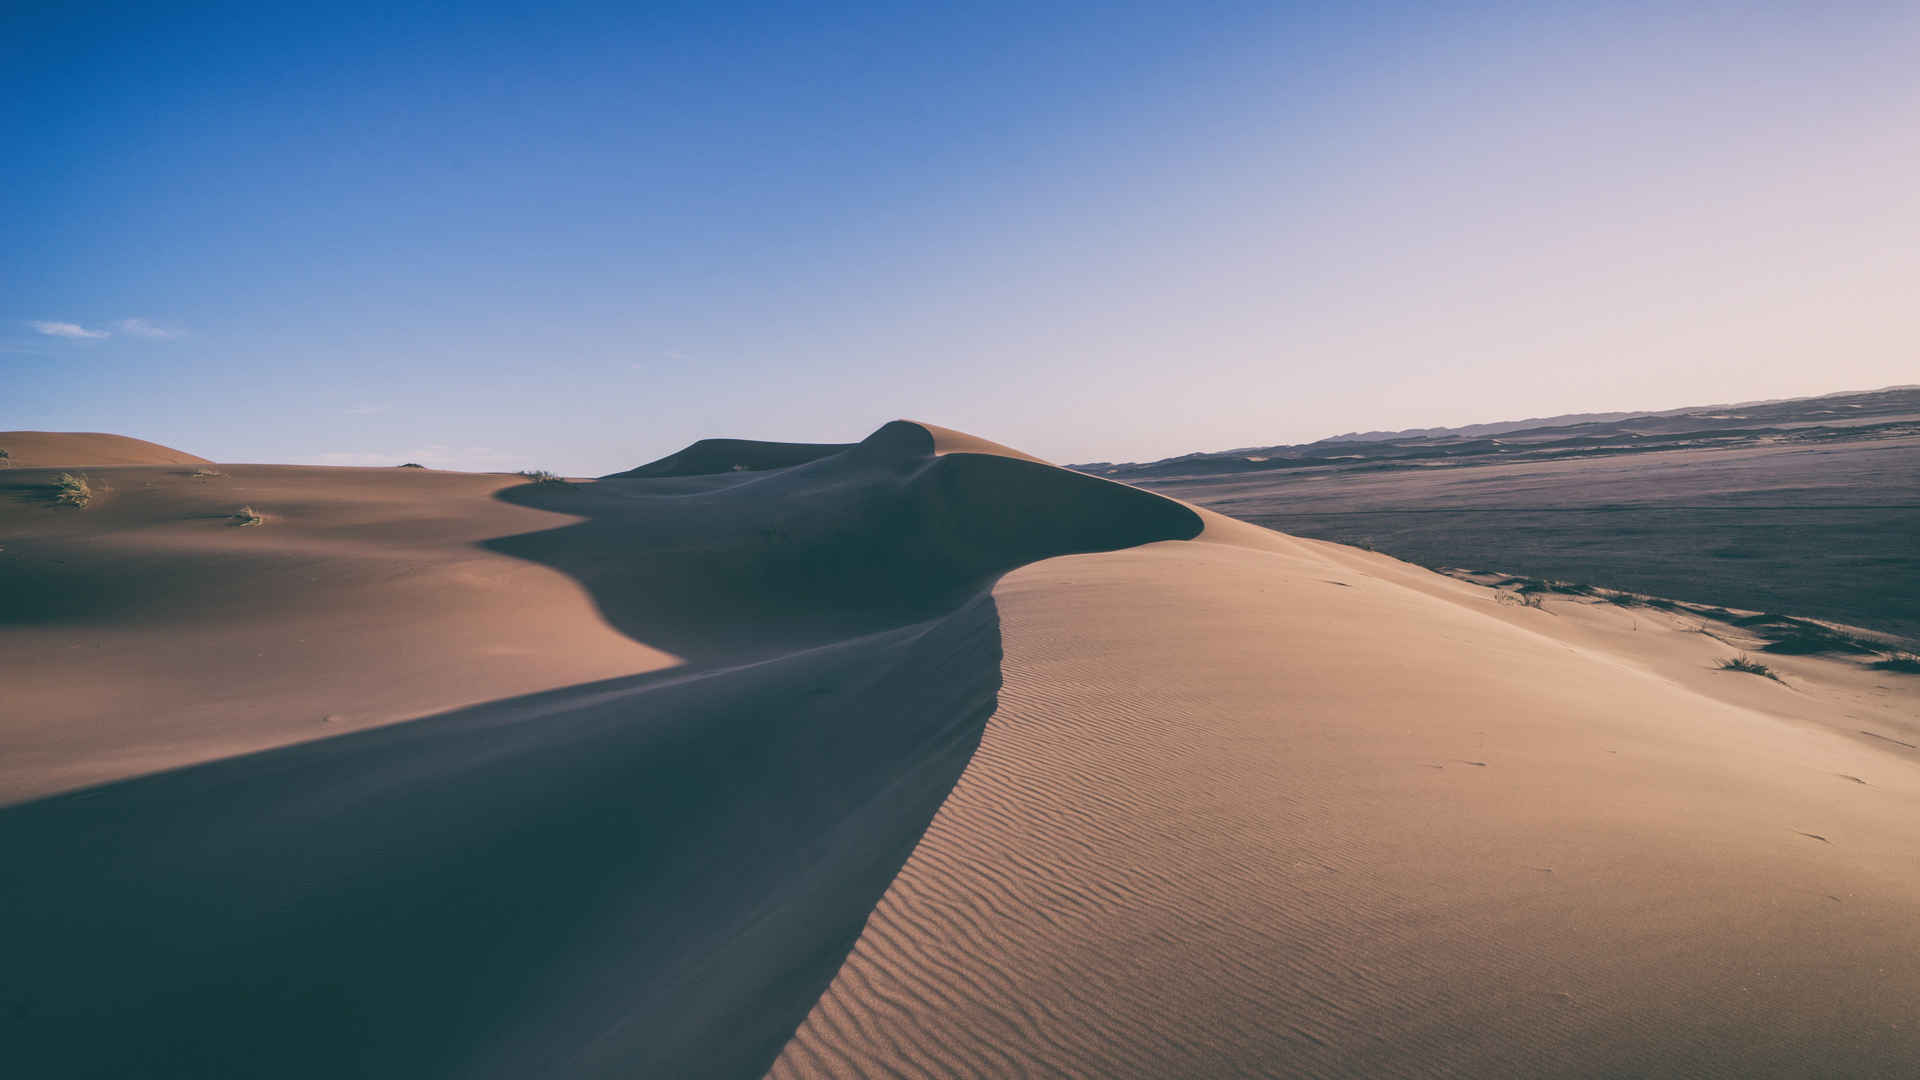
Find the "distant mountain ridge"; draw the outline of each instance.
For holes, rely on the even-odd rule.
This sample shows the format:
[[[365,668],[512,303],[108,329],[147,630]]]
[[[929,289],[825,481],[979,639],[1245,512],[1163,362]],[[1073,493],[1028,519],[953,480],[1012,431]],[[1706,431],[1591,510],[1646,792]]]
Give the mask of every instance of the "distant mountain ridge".
[[[1565,414],[1549,417],[1466,425],[1451,428],[1441,427],[1404,429],[1396,431],[1349,432],[1324,438],[1307,445],[1341,442],[1367,442],[1417,438],[1486,436],[1545,427],[1560,427],[1590,423],[1604,423],[1630,419],[1669,417],[1732,409],[1746,409],[1801,402],[1818,402],[1833,398],[1869,395],[1920,388],[1913,385],[1899,385],[1866,392],[1845,391],[1809,397],[1774,399],[1686,407],[1657,411],[1606,412]]]
[[[1920,430],[1920,385],[1903,385],[1868,391],[1848,391],[1820,396],[1696,406],[1660,411],[1575,414],[1453,427],[1346,433],[1312,442],[1191,453],[1144,463],[1097,462],[1069,467],[1103,476],[1146,479],[1317,467],[1372,468],[1478,464],[1496,460],[1542,459],[1705,446],[1730,446],[1759,441],[1824,441],[1833,439],[1889,437]]]

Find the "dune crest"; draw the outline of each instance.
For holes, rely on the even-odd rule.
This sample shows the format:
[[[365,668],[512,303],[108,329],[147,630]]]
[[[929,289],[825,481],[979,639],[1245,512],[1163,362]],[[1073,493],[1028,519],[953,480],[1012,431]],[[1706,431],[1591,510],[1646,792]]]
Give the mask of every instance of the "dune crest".
[[[626,471],[610,474],[606,479],[698,476],[735,472],[755,472],[789,467],[841,452],[853,444],[825,444],[774,442],[727,438],[701,439],[673,454]]]
[[[101,471],[115,498],[65,516],[15,500],[0,521],[21,574],[76,550],[86,554],[0,627],[8,685],[54,707],[62,699],[46,663],[109,615],[134,649],[170,639],[191,650],[249,635],[248,677],[262,679],[254,708],[326,711],[328,695],[430,672],[428,688],[496,677],[501,666],[470,634],[512,632],[479,596],[525,597],[554,660],[614,627],[631,643],[629,676],[589,680],[324,739],[322,726],[247,728],[244,710],[196,742],[197,696],[157,694],[6,733],[38,740],[17,783],[30,791],[99,769],[103,731],[137,739],[165,724],[171,750],[120,759],[118,779],[0,809],[0,919],[11,978],[1,1007],[13,1060],[72,1076],[271,1073],[298,1076],[751,1075],[765,1069],[832,976],[882,892],[970,758],[1000,687],[999,615],[987,588],[998,575],[1032,560],[1197,535],[1200,518],[1173,500],[1008,455],[938,451],[932,430],[900,421],[843,450],[743,476],[627,476],[570,486],[390,470],[236,467],[227,475]],[[406,603],[447,605],[470,636],[457,642],[432,623],[407,644],[364,630],[332,643],[321,667],[306,640],[330,624],[358,625],[411,575],[432,580]],[[262,566],[242,604],[211,607],[197,592],[158,594],[152,610],[112,586],[141,565],[165,565],[169,581],[231,580],[233,566]],[[202,511],[245,490],[273,517],[263,528],[235,531]],[[450,538],[510,522],[525,530],[462,544]],[[267,647],[262,628],[298,626],[286,652]],[[298,574],[280,610],[270,576]],[[73,607],[87,597],[114,597],[106,611]]]
[[[155,443],[120,435],[86,432],[0,431],[0,449],[8,453],[4,463],[17,468],[81,468],[118,466],[211,464],[207,459]]]
[[[1501,608],[1490,594],[1384,556],[1277,534],[1205,511],[1198,544],[1154,544],[1029,564],[998,581],[1006,682],[974,759],[881,902],[842,969],[769,1073],[779,1080],[849,1076],[1317,1076],[1903,1075],[1920,1050],[1911,1012],[1920,977],[1912,942],[1920,887],[1920,760],[1912,753],[1915,688],[1809,661],[1783,684],[1716,670],[1725,647],[1693,630],[1606,607],[1557,613]]]

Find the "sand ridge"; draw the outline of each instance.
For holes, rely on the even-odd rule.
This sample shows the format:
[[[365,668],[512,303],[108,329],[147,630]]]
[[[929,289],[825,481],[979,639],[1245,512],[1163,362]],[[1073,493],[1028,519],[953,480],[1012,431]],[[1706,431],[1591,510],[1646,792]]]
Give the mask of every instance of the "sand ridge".
[[[975,759],[878,908],[849,960],[771,1072],[776,1077],[859,1075],[1229,1076],[1686,1075],[1900,1075],[1920,1049],[1911,992],[1920,976],[1912,945],[1920,779],[1914,755],[1713,698],[1633,662],[1494,617],[1495,605],[1406,590],[1382,556],[1331,559],[1302,543],[1168,544],[1046,561],[1010,574],[996,589],[1006,635],[1005,688]]]
[[[58,1076],[272,1073],[323,1076],[740,1075],[764,1069],[831,976],[869,911],[969,758],[1000,686],[998,615],[985,586],[1027,560],[1197,534],[1198,516],[1163,497],[1011,458],[935,454],[928,431],[902,422],[830,457],[703,488],[676,476],[573,485],[411,470],[227,469],[103,472],[108,497],[79,511],[33,500],[47,473],[13,470],[4,533],[20,582],[62,566],[60,583],[6,609],[7,669],[39,707],[4,717],[5,738],[34,751],[10,766],[19,804],[0,810],[0,921],[13,978],[0,1011],[15,1058]],[[514,682],[501,653],[451,630],[511,635],[546,680],[583,643],[609,647],[575,662],[629,669],[327,738],[313,713],[355,691],[404,705],[406,687],[455,697]],[[124,638],[123,665],[171,640],[183,645],[149,669],[52,660],[105,630]],[[261,674],[229,711],[208,716],[199,704],[226,679]],[[247,494],[266,520],[243,530],[214,509]],[[83,673],[110,691],[82,709],[60,704]],[[220,651],[280,632],[285,648],[226,660]],[[179,686],[151,693],[168,661],[185,669]],[[279,724],[278,708],[305,713],[306,723]]]

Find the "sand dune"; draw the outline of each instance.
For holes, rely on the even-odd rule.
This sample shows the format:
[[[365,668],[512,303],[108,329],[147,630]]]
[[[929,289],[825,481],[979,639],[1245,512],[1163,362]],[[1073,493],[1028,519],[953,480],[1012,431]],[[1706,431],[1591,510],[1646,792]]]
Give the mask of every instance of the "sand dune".
[[[107,495],[82,512],[31,501],[48,474],[12,470],[0,526],[0,648],[11,695],[0,829],[0,926],[10,971],[0,1025],[31,1075],[1093,1076],[1908,1075],[1920,1054],[1920,751],[1912,677],[1864,678],[1817,657],[1783,661],[1784,683],[1714,669],[1729,647],[1673,617],[1567,604],[1546,612],[1498,606],[1489,591],[1379,556],[1269,532],[930,425],[896,422],[847,447],[712,440],[622,476],[573,487],[410,470],[100,470]],[[264,526],[236,528],[219,515],[242,498],[268,514]]]
[[[209,464],[207,459],[142,440],[114,434],[29,431],[0,431],[0,449],[8,453],[5,462],[16,468],[58,468],[154,465],[180,465]]]
[[[697,494],[661,494],[644,478],[573,487],[399,470],[234,469],[225,477],[103,471],[104,497],[80,512],[12,499],[5,534],[23,581],[56,564],[65,576],[7,614],[7,675],[31,706],[6,717],[12,791],[33,796],[116,775],[124,780],[26,802],[0,813],[0,925],[9,930],[8,1040],[17,1055],[58,1075],[735,1075],[760,1071],[800,1021],[976,745],[1001,677],[992,577],[1024,561],[1199,533],[1197,514],[1159,496],[1021,460],[936,452],[931,432],[902,422],[833,457]],[[637,675],[592,681],[324,740],[320,711],[365,696],[391,703],[526,683],[578,647],[575,669],[626,662]],[[141,668],[129,647],[108,664],[82,647],[91,634],[112,632],[164,655]],[[241,529],[210,509],[246,495],[268,519]],[[227,697],[227,679],[252,679],[233,710],[202,712],[195,697]],[[7,478],[25,493],[45,477],[22,469]]]
[[[804,463],[849,450],[853,444],[790,443],[737,439],[703,439],[668,456],[623,472],[612,474],[612,478],[656,478],[718,474],[776,469]]]
[[[1900,1076],[1920,1057],[1914,1013],[1919,784],[1914,754],[1719,701],[1626,661],[1395,583],[1380,559],[1312,549],[1198,543],[1054,560],[1010,574],[996,591],[1006,642],[1005,687],[974,760],[876,911],[853,954],[773,1069],[773,1076]],[[1732,692],[1791,690],[1700,667]]]

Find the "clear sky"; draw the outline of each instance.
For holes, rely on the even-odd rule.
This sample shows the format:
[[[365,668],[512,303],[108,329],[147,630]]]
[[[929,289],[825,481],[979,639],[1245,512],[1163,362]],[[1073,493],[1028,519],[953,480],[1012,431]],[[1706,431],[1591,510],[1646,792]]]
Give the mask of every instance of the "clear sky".
[[[1054,4],[742,5],[718,3],[575,5],[8,5],[0,15],[0,428],[118,431],[222,460],[612,471],[712,435],[815,441],[856,439],[896,415],[957,427],[1061,461],[1124,460],[1391,428],[1797,395],[1920,380],[1920,4]]]

